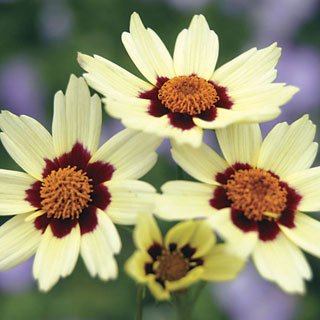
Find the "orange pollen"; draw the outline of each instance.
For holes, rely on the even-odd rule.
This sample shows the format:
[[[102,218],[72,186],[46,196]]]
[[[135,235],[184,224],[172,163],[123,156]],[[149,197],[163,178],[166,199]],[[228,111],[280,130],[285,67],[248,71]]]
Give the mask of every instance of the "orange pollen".
[[[248,170],[239,170],[235,172],[227,182],[225,187],[227,196],[233,202],[232,206],[233,208],[244,212],[245,216],[256,221],[260,221],[263,219],[271,220],[279,218],[281,216],[281,212],[286,208],[287,196],[287,192],[285,188],[280,186],[279,179],[273,176],[268,172],[262,169],[250,169]]]
[[[205,80],[196,76],[178,76],[167,81],[160,89],[158,93],[158,97],[165,106],[173,112],[177,112],[192,115],[197,115],[204,111],[213,108],[220,99],[215,88],[212,84]]]
[[[43,181],[40,189],[40,193],[42,209],[46,212],[48,218],[53,217],[57,219],[78,218],[85,207],[88,207],[88,204],[91,200],[90,194],[93,190],[92,186],[89,182],[93,179],[89,179],[85,172],[78,170],[76,166],[72,167],[69,166],[65,168],[59,168],[58,171],[53,170]]]
[[[188,273],[189,269],[189,259],[185,258],[182,252],[177,250],[171,252],[163,248],[161,255],[157,258],[158,266],[155,273],[157,278],[161,278],[162,280],[175,281],[180,279],[184,277]]]

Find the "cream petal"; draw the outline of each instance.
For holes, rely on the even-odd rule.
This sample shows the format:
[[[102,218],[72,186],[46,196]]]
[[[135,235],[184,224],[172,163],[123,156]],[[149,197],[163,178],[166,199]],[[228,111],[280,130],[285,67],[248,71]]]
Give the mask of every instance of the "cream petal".
[[[281,54],[281,49],[277,47],[276,42],[271,45],[263,49],[259,50],[255,48],[251,49],[222,66],[214,72],[212,80],[221,86],[223,86],[233,90],[251,85],[256,86],[260,84],[273,82],[276,77],[277,72],[275,67]]]
[[[29,175],[25,173],[21,172],[0,169],[0,215],[11,215],[24,213],[33,211],[38,209],[34,207],[27,201],[25,199],[27,195],[26,192],[36,180]]]
[[[258,239],[258,233],[255,231],[245,232],[238,228],[232,221],[231,216],[231,211],[229,207],[224,209],[220,210],[207,219],[207,221],[218,234],[223,239],[228,242],[228,247],[227,247],[229,254],[234,255],[242,259],[247,259],[254,249],[257,243]]]
[[[235,123],[252,123],[263,122],[271,120],[277,117],[281,112],[278,107],[271,106],[271,108],[265,107],[265,105],[260,108],[256,108],[253,104],[251,110],[237,110],[236,106],[232,109],[217,108],[217,117],[212,121],[206,121],[199,118],[194,118],[193,120],[196,125],[202,128],[207,129],[221,129]]]
[[[155,214],[161,218],[167,220],[177,220],[198,218],[202,218],[210,216],[216,211],[209,203],[210,199],[213,197],[214,187],[212,186],[200,183],[187,181],[169,181],[162,186],[163,195],[159,195],[156,200]]]
[[[93,156],[90,161],[91,162],[100,161],[110,163],[115,169],[112,179],[138,179],[144,175],[153,167],[157,160],[157,155],[155,151],[161,142],[161,138],[156,136],[136,131],[129,129],[125,129],[108,140]]]
[[[204,271],[200,278],[206,281],[228,281],[234,279],[244,266],[245,260],[241,259],[236,256],[229,253],[228,247],[224,244],[218,244],[212,249],[210,253],[203,258],[204,262]]]
[[[14,217],[9,220],[0,227],[0,270],[2,271],[10,269],[18,265],[26,260],[32,256],[36,251],[40,241],[41,237],[41,231],[36,229],[33,221],[26,222],[25,220],[29,213],[25,213]]]
[[[312,142],[315,135],[315,126],[309,119],[307,114],[289,126],[287,123],[280,123],[273,128],[265,139],[261,147],[257,166],[266,170],[271,170],[283,179],[287,176],[295,172],[309,168],[315,158],[316,145]]]
[[[174,75],[172,59],[167,49],[159,37],[153,30],[145,28],[138,14],[134,12],[131,16],[130,25],[130,32],[124,32],[122,35],[122,41],[131,59],[140,71],[152,84],[156,85],[158,77],[174,78]]]
[[[90,86],[105,96],[127,96],[138,97],[140,93],[151,90],[154,86],[140,79],[129,72],[106,59],[97,55],[93,57],[80,53],[78,55],[78,61],[81,67],[89,73],[83,75]]]
[[[113,253],[119,253],[121,246],[121,241],[118,232],[108,216],[100,210],[97,211],[98,223],[95,229],[91,232],[83,234],[81,238],[81,255],[89,272],[92,277],[98,276],[101,280],[115,279],[118,274],[117,264]]]
[[[320,249],[319,245],[320,241],[320,223],[319,221],[304,214],[300,212],[296,212],[294,222],[295,224],[295,228],[289,228],[280,225],[281,229],[286,235],[292,241],[297,245],[306,251],[320,258]]]
[[[150,104],[150,99],[145,99],[139,98],[126,96],[114,97],[109,96],[102,100],[105,104],[105,108],[106,112],[110,114],[113,118],[124,119],[129,118],[127,119],[135,118],[138,126],[139,130],[144,130],[144,127],[149,125],[147,121],[152,121],[152,119],[159,119],[149,115],[148,111]],[[139,125],[137,121],[141,121],[143,125]]]
[[[232,110],[241,112],[250,111],[254,111],[258,112],[262,114],[269,112],[270,113],[276,109],[290,100],[292,96],[300,90],[296,87],[292,86],[287,86],[283,83],[267,83],[256,86],[252,86],[241,88],[233,89],[235,90],[228,89],[228,94],[233,102]],[[250,117],[247,122],[251,122],[253,121]]]
[[[299,204],[298,209],[302,211],[308,211],[306,212],[315,211],[320,211],[320,167],[313,167],[315,168],[308,169],[294,173],[284,179],[289,185],[291,187],[295,189],[299,195],[303,196]]]
[[[139,213],[137,219],[137,223],[133,235],[135,244],[137,248],[143,250],[147,251],[149,248],[155,242],[162,244],[162,236],[159,228],[152,214],[144,213]]]
[[[301,250],[281,233],[272,241],[259,241],[253,253],[253,260],[256,267],[262,277],[268,280],[276,282],[283,290],[289,293],[304,293],[305,289],[304,279],[311,279],[311,270]]]
[[[68,235],[62,238],[58,238],[53,235],[51,227],[49,225],[42,237],[42,238],[35,256],[33,267],[33,275],[39,282],[39,289],[42,291],[48,291],[57,283],[60,277],[65,277],[71,274],[74,268],[78,258],[80,247],[80,229],[78,223]]]
[[[262,138],[260,129],[258,124],[236,124],[223,129],[217,130],[216,133],[219,144],[222,151],[227,162],[231,165],[235,164],[236,162],[252,164],[250,165],[255,166],[259,150],[262,143]]]
[[[136,223],[137,215],[142,212],[151,213],[154,207],[154,203],[156,191],[151,185],[143,181],[131,180],[112,180],[105,183],[111,195],[111,203],[107,206],[106,212],[114,223],[128,225]]]
[[[177,143],[180,144],[188,144],[194,147],[199,147],[202,141],[202,129],[196,126],[189,129],[182,129],[173,125],[167,114],[160,117],[155,117],[149,114],[148,111],[150,101],[146,99],[125,99],[121,98],[113,99],[109,98],[105,100],[107,104],[106,107],[107,112],[112,116],[117,118],[121,118],[124,125],[128,128],[144,131],[146,133],[156,135],[160,137],[169,137]]]
[[[190,175],[196,179],[202,182],[210,184],[216,184],[216,174],[220,172],[224,172],[227,167],[229,167],[228,163],[223,159],[214,151],[210,147],[203,143],[198,148],[194,148],[188,145],[178,145],[173,142],[173,147],[171,151],[173,158],[177,164],[181,167]]]
[[[188,29],[181,31],[177,38],[174,51],[174,67],[177,75],[188,75],[195,74],[200,77],[209,80],[214,70],[218,56],[219,46],[218,38],[215,32],[209,29],[208,23],[203,15],[195,15],[192,20]]]
[[[13,159],[18,163],[18,165],[35,178],[41,181],[42,177],[42,172],[46,164],[44,159],[52,160],[55,156],[53,145],[52,138],[46,129],[37,121],[29,117],[23,115],[19,117],[7,111],[2,111],[0,118],[0,126],[3,132],[1,135],[1,140],[4,146]]]
[[[98,225],[101,231],[102,235],[104,235],[108,243],[111,250],[114,254],[118,254],[120,252],[121,248],[121,240],[117,230],[115,226],[109,217],[105,212],[100,209],[97,209],[97,211]]]
[[[91,154],[95,152],[98,146],[100,137],[102,119],[101,104],[99,97],[95,94],[92,98],[90,95],[89,89],[83,78],[78,78],[71,74],[68,84],[65,97],[63,96],[62,92],[58,92],[55,97],[54,104],[54,116],[52,130],[54,144],[57,156],[70,151],[76,143],[81,143]]]
[[[171,243],[176,243],[178,248],[181,248],[188,244],[196,250],[192,258],[193,259],[199,258],[209,253],[209,251],[213,249],[216,239],[211,227],[204,221],[195,221],[192,220],[183,222],[177,224],[168,231],[165,238],[165,244],[168,249]]]
[[[53,128],[52,128],[54,144],[57,156],[70,151],[76,142],[80,143],[92,154],[97,150],[100,138],[102,118],[101,103],[100,98],[96,95],[91,97],[87,86],[82,78],[77,79],[73,76],[71,76],[69,84],[69,96],[74,95],[73,99],[69,99],[69,104],[66,104],[67,96],[65,98],[61,90],[55,95],[54,106]]]

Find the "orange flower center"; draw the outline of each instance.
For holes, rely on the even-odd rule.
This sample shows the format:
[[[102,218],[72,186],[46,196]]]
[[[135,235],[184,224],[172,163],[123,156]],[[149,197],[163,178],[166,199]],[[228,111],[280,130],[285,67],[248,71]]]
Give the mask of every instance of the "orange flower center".
[[[59,168],[58,171],[53,170],[43,181],[40,191],[42,209],[47,213],[47,218],[53,217],[57,219],[77,218],[78,219],[83,209],[88,206],[88,202],[91,201],[90,193],[94,190],[89,182],[93,179],[89,179],[85,172],[81,170],[77,170],[77,167],[71,167],[69,166],[65,168]]]
[[[164,280],[173,281],[179,280],[185,276],[189,270],[189,259],[185,258],[182,252],[176,250],[171,252],[163,248],[162,254],[157,258],[158,266],[156,269],[156,278],[161,278],[164,282]]]
[[[287,190],[279,185],[279,179],[273,176],[268,172],[262,169],[250,169],[248,170],[239,170],[235,172],[227,182],[226,187],[228,199],[233,202],[232,207],[236,209],[244,212],[245,216],[256,221],[260,221],[264,218],[270,220],[278,218],[281,216],[281,212],[286,208],[287,196]]]
[[[215,106],[215,103],[220,100],[216,90],[212,84],[205,80],[196,76],[178,76],[167,81],[160,89],[158,93],[158,97],[165,106],[173,112],[177,112],[192,115],[197,115]]]

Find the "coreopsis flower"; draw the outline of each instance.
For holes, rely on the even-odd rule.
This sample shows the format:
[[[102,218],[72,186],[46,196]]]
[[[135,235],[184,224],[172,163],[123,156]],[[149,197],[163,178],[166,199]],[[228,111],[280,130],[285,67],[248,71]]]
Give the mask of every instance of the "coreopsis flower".
[[[304,279],[310,279],[312,275],[310,268],[300,248],[320,258],[320,222],[301,212],[320,211],[320,167],[310,168],[315,158],[318,145],[313,141],[315,134],[315,127],[306,115],[292,124],[282,123],[276,125],[262,142],[259,124],[237,124],[224,129],[217,130],[217,138],[226,161],[205,144],[197,149],[187,146],[174,146],[172,153],[175,160],[186,172],[201,182],[173,181],[164,184],[162,188],[164,194],[158,198],[156,212],[162,219],[188,219],[198,217],[206,217],[221,237],[229,241],[235,253],[243,257],[251,255],[257,269],[265,279],[276,282],[281,288],[290,293],[303,293],[305,289]]]
[[[19,264],[34,254],[33,275],[39,282],[40,290],[48,291],[61,277],[69,275],[73,270],[80,253],[90,274],[108,280],[117,276],[117,267],[114,255],[120,251],[121,242],[114,224],[135,224],[137,212],[144,210],[148,212],[152,210],[155,193],[154,188],[147,183],[135,180],[147,172],[155,163],[157,156],[154,151],[159,143],[159,139],[145,134],[126,129],[113,137],[98,149],[102,119],[100,98],[96,95],[91,96],[84,79],[71,76],[65,96],[60,90],[55,96],[52,135],[37,121],[24,115],[19,117],[7,111],[3,111],[0,116],[1,140],[9,154],[26,173],[6,170],[0,170],[0,215],[16,215],[0,227],[0,270],[7,270]]]
[[[215,129],[239,122],[260,122],[270,120],[279,115],[280,111],[279,107],[285,103],[297,92],[298,88],[280,83],[273,83],[277,72],[275,67],[282,51],[274,44],[261,50],[251,49],[215,70],[218,54],[218,38],[214,31],[210,30],[205,17],[201,15],[194,16],[188,29],[183,29],[177,38],[172,59],[164,44],[153,30],[145,28],[136,12],[131,15],[130,32],[122,33],[122,41],[129,55],[139,70],[148,81],[142,80],[111,62],[97,55],[93,57],[79,53],[78,61],[87,72],[84,76],[88,84],[105,96],[106,110],[113,117],[122,119],[124,126],[172,138],[178,143],[188,143],[195,147],[201,145],[203,129]]]
[[[125,265],[125,269],[129,275],[139,283],[148,285],[149,289],[157,300],[165,300],[170,299],[170,292],[173,292],[185,289],[197,281],[201,280],[208,281],[223,281],[232,280],[243,267],[243,260],[235,256],[229,254],[227,249],[224,244],[216,244],[216,238],[209,224],[204,221],[191,221],[182,222],[176,225],[169,230],[164,239],[163,238],[155,220],[151,214],[140,213],[134,232],[134,241],[137,249],[134,253],[127,261]]]

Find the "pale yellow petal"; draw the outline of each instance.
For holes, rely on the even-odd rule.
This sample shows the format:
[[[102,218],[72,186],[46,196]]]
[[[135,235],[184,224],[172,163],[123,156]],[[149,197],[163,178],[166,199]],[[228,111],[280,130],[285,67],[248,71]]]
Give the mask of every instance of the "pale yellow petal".
[[[33,275],[39,282],[39,289],[42,291],[48,291],[57,283],[60,277],[65,277],[71,274],[74,268],[78,258],[80,246],[80,229],[78,223],[68,235],[62,238],[58,238],[53,235],[51,227],[49,225],[42,237],[42,238],[35,256],[33,267]]]
[[[23,213],[27,212],[31,212],[38,209],[34,207],[27,201],[25,199],[27,195],[26,190],[30,189],[32,184],[38,181],[26,173],[20,172],[0,169],[0,215],[11,215]]]
[[[259,150],[262,142],[262,138],[260,129],[258,124],[236,124],[223,129],[221,129],[216,131],[217,138],[221,149],[227,162],[231,165],[235,164],[236,162],[252,164],[250,165],[255,166]]]
[[[112,178],[115,179],[138,179],[147,173],[154,165],[157,160],[157,155],[155,151],[159,145],[162,139],[154,135],[147,134],[129,129],[125,129],[115,135],[104,144],[93,156],[90,160],[90,162],[102,161],[102,162],[111,164],[115,169]]]
[[[177,248],[182,248],[186,245],[188,245],[192,248],[195,249],[195,253],[192,255],[192,259],[198,258],[204,255],[208,254],[209,251],[213,249],[216,239],[211,227],[204,221],[194,221],[192,220],[179,223],[170,229],[167,233],[165,239],[165,244],[168,249],[169,245],[173,243],[177,244]]]
[[[142,212],[138,214],[137,223],[133,235],[135,244],[137,248],[146,251],[155,243],[162,245],[163,239],[162,241],[162,236],[159,228],[152,214],[144,213]]]
[[[35,178],[41,181],[42,177],[42,172],[46,164],[44,159],[53,160],[55,156],[52,139],[51,135],[48,132],[40,123],[33,119],[24,115],[19,117],[7,111],[2,111],[0,118],[0,126],[3,133],[1,133],[1,139],[4,146],[13,159],[18,163],[18,165]]]
[[[259,241],[253,253],[253,260],[255,265],[261,276],[268,280],[276,282],[286,293],[304,293],[305,289],[304,279],[311,279],[311,270],[304,256],[299,248],[294,243],[289,240],[280,232],[275,239],[271,241]]]
[[[151,185],[143,181],[131,180],[112,180],[105,183],[111,195],[111,203],[107,206],[106,212],[114,223],[129,225],[136,223],[137,215],[142,212],[149,213],[153,212],[156,190]]]
[[[223,159],[214,151],[207,145],[203,143],[198,148],[194,148],[188,145],[178,145],[175,143],[173,143],[173,147],[171,151],[173,158],[179,166],[183,168],[187,173],[196,179],[202,182],[210,184],[216,184],[216,174],[220,172],[224,172],[228,166],[229,166],[227,162]]]
[[[139,283],[147,283],[149,278],[145,271],[145,267],[146,263],[152,263],[153,261],[150,255],[149,255],[145,252],[139,251],[137,250],[129,257],[124,266],[124,268],[128,275],[134,279]]]
[[[302,211],[320,211],[320,167],[316,167],[314,168],[308,169],[294,173],[284,179],[289,185],[291,187],[295,189],[298,194],[302,196],[302,198],[299,203],[298,209]]]
[[[78,56],[78,61],[81,67],[89,73],[83,75],[90,86],[102,94],[106,96],[110,95],[115,96],[123,95],[127,96],[138,97],[140,93],[151,90],[154,86],[140,79],[129,72],[106,59],[97,55],[93,57],[79,53]]]
[[[153,279],[149,278],[148,285],[148,287],[154,297],[158,300],[169,300],[170,298],[170,294],[168,290],[168,289],[163,288],[161,284],[157,282]]]
[[[190,270],[185,276],[178,280],[174,281],[167,281],[165,282],[166,286],[169,291],[176,291],[188,288],[190,286],[196,282],[200,279],[203,273],[204,269],[201,265]]]
[[[211,252],[203,258],[204,262],[204,271],[202,275],[201,274],[201,279],[207,281],[228,281],[234,279],[242,269],[246,261],[245,259],[241,259],[238,257],[230,253],[227,246],[224,244],[218,244],[212,248]]]
[[[248,87],[250,84],[255,86],[259,84],[272,82],[276,77],[276,71],[275,67],[281,54],[281,49],[277,47],[276,42],[271,45],[263,49],[258,50],[255,48],[251,49],[238,57],[232,60],[215,71],[213,75],[212,80],[218,83],[219,85],[234,89],[241,87]]]
[[[238,256],[242,259],[246,259],[251,254],[255,247],[257,243],[258,239],[258,234],[256,231],[244,232],[234,224],[231,218],[231,211],[229,207],[224,209],[220,210],[211,216],[207,221],[218,234],[222,238],[228,242],[228,249],[230,254]]]
[[[317,220],[297,211],[295,214],[294,222],[295,226],[294,228],[288,228],[284,226],[279,225],[281,229],[286,235],[291,240],[297,245],[306,251],[320,258],[320,245],[319,247],[320,239],[320,222]]]
[[[187,181],[171,181],[164,184],[161,188],[163,192],[163,195],[157,197],[156,202],[155,214],[161,218],[167,220],[177,220],[198,218],[202,218],[210,216],[216,211],[210,204],[210,200],[213,196],[214,191],[214,187],[205,184]]]
[[[155,85],[158,77],[165,77],[170,78],[174,77],[173,65],[171,56],[162,41],[154,31],[150,29],[146,29],[137,13],[133,13],[131,16],[130,25],[130,32],[124,32],[122,35],[122,41],[130,57],[140,71],[151,83]]]
[[[90,274],[93,277],[97,276],[103,280],[115,279],[118,274],[117,264],[113,253],[119,253],[121,246],[121,241],[117,231],[113,224],[104,212],[97,210],[98,223],[95,229],[82,235],[81,240],[81,250],[80,248],[81,255]]]
[[[188,75],[195,74],[198,76],[207,80],[211,77],[215,67],[218,55],[219,47],[218,37],[214,31],[210,30],[207,21],[203,15],[195,15],[192,20],[188,29],[181,31],[177,38],[174,51],[174,66],[177,75]]]
[[[25,220],[29,213],[25,213],[14,217],[9,220],[3,224],[0,228],[0,270],[2,271],[10,269],[18,265],[26,260],[32,256],[36,251],[38,247],[41,237],[41,230],[37,230],[34,225],[33,221],[26,222]]]
[[[315,134],[315,126],[309,119],[307,114],[289,126],[285,123],[280,123],[273,128],[265,139],[261,147],[257,166],[266,170],[270,170],[279,175],[281,179],[297,171],[300,171],[309,168],[314,160],[316,147],[313,141]]]

